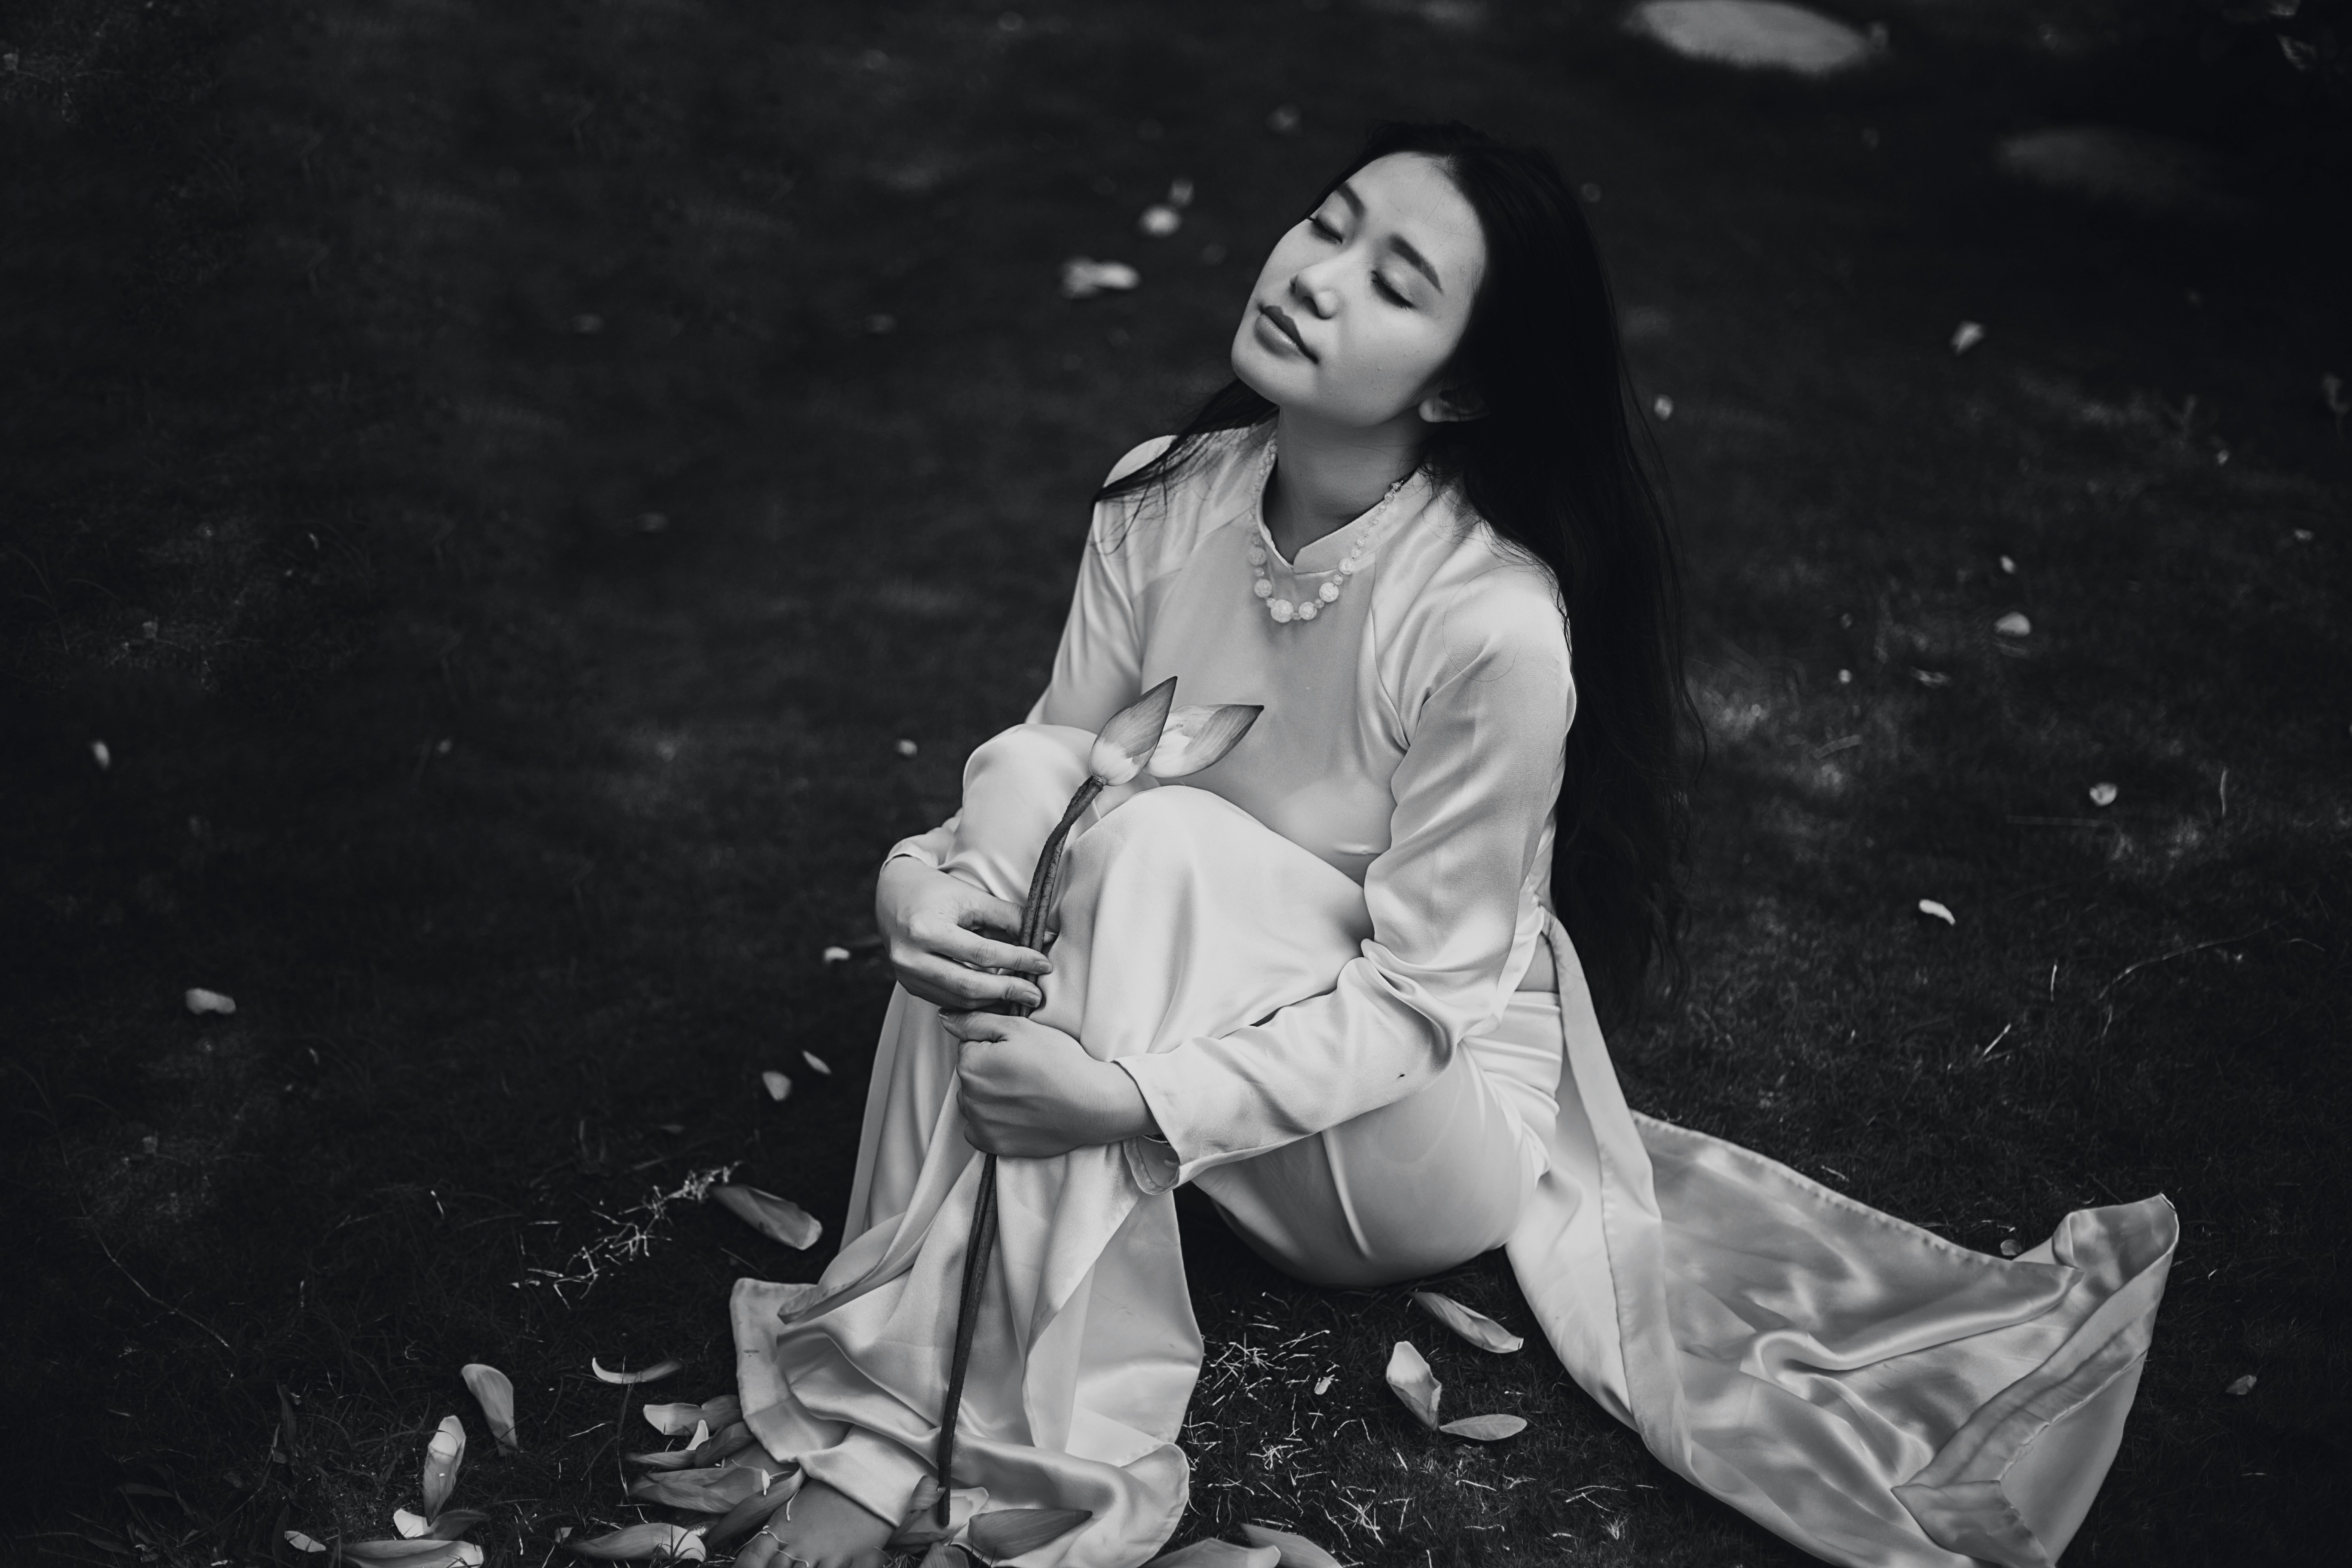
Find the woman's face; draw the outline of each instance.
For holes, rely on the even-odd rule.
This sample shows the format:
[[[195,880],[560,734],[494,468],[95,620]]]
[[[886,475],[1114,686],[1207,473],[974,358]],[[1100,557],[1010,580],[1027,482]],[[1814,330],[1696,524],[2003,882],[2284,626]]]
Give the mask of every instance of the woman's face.
[[[1484,270],[1486,244],[1474,210],[1436,160],[1418,153],[1382,156],[1349,176],[1315,212],[1279,239],[1265,264],[1232,346],[1232,366],[1240,380],[1288,413],[1308,414],[1344,426],[1371,427],[1397,418],[1444,386],[1444,371],[1464,334]]]

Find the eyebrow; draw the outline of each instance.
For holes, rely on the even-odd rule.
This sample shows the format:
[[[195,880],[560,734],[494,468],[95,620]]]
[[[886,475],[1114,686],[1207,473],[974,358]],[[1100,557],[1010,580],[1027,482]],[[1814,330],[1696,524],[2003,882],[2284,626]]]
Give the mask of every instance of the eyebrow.
[[[1425,256],[1408,241],[1400,237],[1391,237],[1389,243],[1395,253],[1422,274],[1442,293],[1444,286],[1437,270]],[[1360,220],[1365,216],[1366,208],[1360,197],[1349,184],[1343,182],[1335,188],[1335,192],[1349,207],[1353,215]]]

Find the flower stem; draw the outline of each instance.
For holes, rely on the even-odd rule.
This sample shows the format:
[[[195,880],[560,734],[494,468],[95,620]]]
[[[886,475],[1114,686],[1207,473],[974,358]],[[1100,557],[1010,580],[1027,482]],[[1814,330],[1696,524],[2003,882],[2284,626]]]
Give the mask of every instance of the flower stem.
[[[998,1156],[984,1152],[974,1197],[974,1209],[965,1258],[946,1391],[935,1452],[935,1472],[939,1490],[935,1518],[940,1529],[950,1522],[950,1472],[962,1397],[987,1271],[996,1239]],[[1058,876],[1062,850],[1076,820],[1106,787],[1102,781],[1091,776],[1075,792],[1063,816],[1042,847],[1024,906],[1020,944],[1033,949],[1041,947],[1046,913]],[[1032,1010],[1024,1004],[1006,1004],[1001,1011],[1025,1017]]]

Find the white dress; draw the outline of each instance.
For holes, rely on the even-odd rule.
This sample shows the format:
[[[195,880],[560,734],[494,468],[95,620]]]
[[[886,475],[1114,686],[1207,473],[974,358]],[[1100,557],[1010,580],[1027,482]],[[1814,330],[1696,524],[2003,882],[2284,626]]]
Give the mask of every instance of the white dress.
[[[2159,1302],[2177,1227],[2163,1199],[2071,1215],[2048,1242],[2013,1261],[1967,1251],[1731,1144],[1631,1112],[1616,1083],[1572,950],[1548,910],[1553,813],[1575,700],[1568,642],[1549,582],[1425,479],[1286,563],[1263,530],[1264,431],[1224,437],[1170,489],[1099,510],[1050,685],[1026,724],[974,753],[957,818],[898,847],[1017,901],[1043,836],[1080,777],[1086,735],[1152,683],[1176,675],[1180,704],[1263,703],[1258,725],[1218,767],[1093,815],[1072,841],[1046,1005],[1037,1015],[1136,1079],[1165,1138],[1000,1164],[1000,1228],[959,1426],[958,1507],[1078,1507],[1093,1517],[1020,1563],[1129,1568],[1149,1558],[1181,1517],[1189,1471],[1175,1441],[1200,1361],[1169,1190],[1196,1181],[1253,1244],[1304,1278],[1345,1285],[1412,1279],[1503,1244],[1548,1339],[1577,1382],[1676,1471],[1819,1557],[1852,1564],[2047,1563],[2073,1536],[2114,1456]],[[814,1288],[740,1281],[732,1302],[745,1417],[769,1450],[887,1518],[900,1518],[932,1455],[977,1169],[952,1098],[954,1049],[930,1005],[898,991],[883,1025],[842,1251]],[[1274,623],[1252,591],[1254,542],[1283,597],[1342,587],[1313,622]],[[1559,994],[1517,989],[1546,942],[1558,962]],[[1338,570],[1368,525],[1381,529],[1360,573]]]

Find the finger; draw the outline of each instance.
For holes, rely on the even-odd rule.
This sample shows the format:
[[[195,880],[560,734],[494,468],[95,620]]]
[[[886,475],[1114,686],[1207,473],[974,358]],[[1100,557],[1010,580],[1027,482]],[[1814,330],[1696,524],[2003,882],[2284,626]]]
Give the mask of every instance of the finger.
[[[1016,975],[987,974],[927,953],[918,953],[895,964],[899,980],[909,991],[941,1006],[961,1011],[987,1008],[1009,1002],[1034,1008],[1043,1005],[1043,994],[1034,984]]]
[[[972,968],[996,969],[1028,974],[1041,974],[1051,972],[1052,963],[1041,952],[986,937],[959,925],[937,931],[927,931],[911,933],[932,952]]]
[[[958,922],[970,929],[983,929],[1017,932],[1021,927],[1024,910],[1020,905],[972,889],[958,912]]]
[[[1009,1032],[1004,1026],[1007,1021],[1003,1015],[971,1011],[943,1011],[940,1016],[942,1025],[950,1035],[962,1042],[1002,1041],[1009,1038]]]

